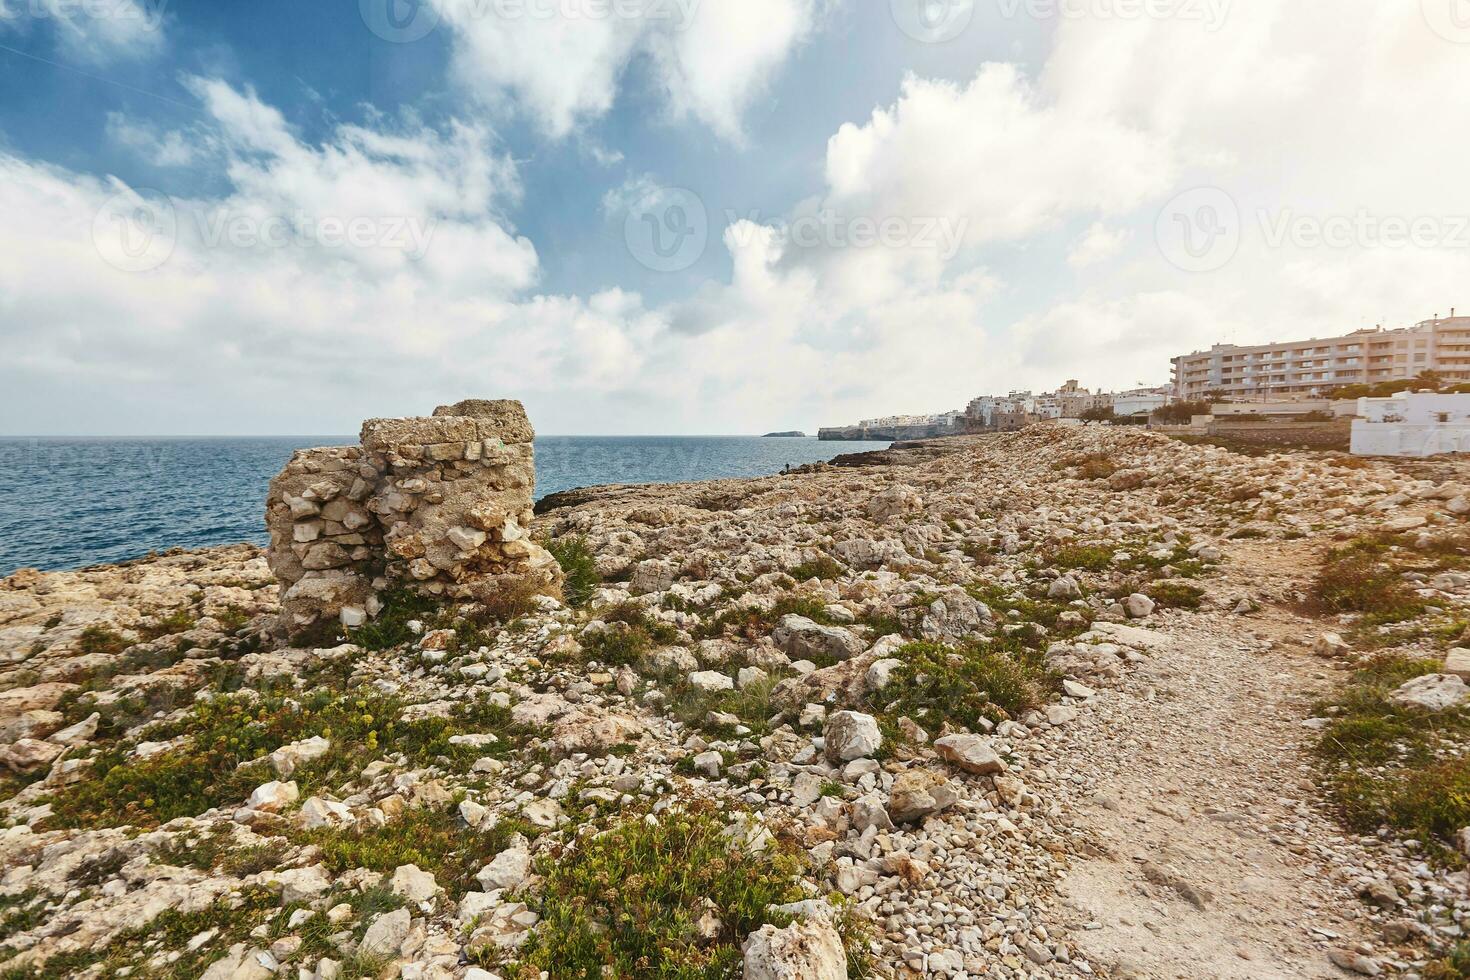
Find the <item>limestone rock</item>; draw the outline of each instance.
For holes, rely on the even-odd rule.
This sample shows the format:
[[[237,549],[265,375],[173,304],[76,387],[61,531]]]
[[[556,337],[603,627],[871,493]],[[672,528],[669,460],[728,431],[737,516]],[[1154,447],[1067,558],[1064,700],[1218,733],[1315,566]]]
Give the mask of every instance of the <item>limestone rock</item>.
[[[960,795],[947,778],[923,769],[910,769],[895,777],[889,799],[888,812],[894,822],[900,824],[917,821],[948,808],[958,801]]]
[[[934,747],[942,759],[967,772],[978,775],[994,775],[1006,771],[1007,765],[994,750],[990,739],[970,734],[955,734],[935,740]]]
[[[807,618],[792,613],[782,618],[772,634],[772,641],[793,659],[829,658],[840,661],[847,660],[863,652],[864,644],[855,634],[845,628],[822,626]]]
[[[840,936],[833,925],[816,918],[794,923],[782,930],[767,924],[746,939],[743,945],[745,980],[847,980],[846,953]]]
[[[1429,674],[1410,680],[1389,695],[1389,700],[1398,706],[1437,712],[1458,706],[1470,698],[1470,689],[1461,677],[1451,674]]]
[[[390,912],[378,914],[371,922],[358,948],[359,955],[378,957],[392,957],[397,955],[402,944],[408,937],[411,924],[411,916],[407,909],[401,908]]]
[[[877,753],[882,744],[882,737],[876,719],[871,715],[853,711],[838,711],[828,716],[824,730],[824,751],[828,760],[835,763],[871,757]]]

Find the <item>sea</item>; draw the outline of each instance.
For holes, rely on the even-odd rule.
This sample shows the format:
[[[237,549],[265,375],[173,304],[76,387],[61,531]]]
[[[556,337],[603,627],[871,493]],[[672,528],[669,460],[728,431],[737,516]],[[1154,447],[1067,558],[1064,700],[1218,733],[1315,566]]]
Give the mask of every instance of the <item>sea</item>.
[[[61,570],[120,561],[176,547],[197,548],[242,542],[267,543],[263,505],[268,483],[298,448],[356,444],[352,436],[159,438],[0,438],[0,578],[22,567]],[[814,438],[636,436],[632,437],[542,436],[536,439],[537,498],[565,489],[606,484],[650,484],[771,475],[786,467],[827,460],[837,455],[886,448],[887,442],[822,442]]]

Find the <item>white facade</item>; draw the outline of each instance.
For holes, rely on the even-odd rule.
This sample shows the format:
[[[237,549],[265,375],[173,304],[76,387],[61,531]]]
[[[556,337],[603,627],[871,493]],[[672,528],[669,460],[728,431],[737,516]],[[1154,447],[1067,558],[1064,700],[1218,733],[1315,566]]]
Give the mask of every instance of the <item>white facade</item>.
[[[1470,394],[1440,394],[1425,392],[1405,392],[1388,398],[1363,398],[1358,400],[1357,416],[1352,425],[1351,452],[1356,455],[1410,457],[1423,457],[1470,451]]]
[[[1115,396],[1113,402],[1114,415],[1122,417],[1143,414],[1149,414],[1165,406],[1168,401],[1167,395],[1155,393],[1128,393]]]

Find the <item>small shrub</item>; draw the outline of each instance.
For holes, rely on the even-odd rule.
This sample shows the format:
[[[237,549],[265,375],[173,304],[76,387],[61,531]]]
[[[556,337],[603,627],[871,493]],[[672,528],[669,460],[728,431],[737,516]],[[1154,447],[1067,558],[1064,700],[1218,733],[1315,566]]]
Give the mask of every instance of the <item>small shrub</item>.
[[[94,625],[85,628],[79,639],[79,649],[83,654],[119,654],[126,650],[131,644],[117,633],[108,628]]]
[[[456,806],[445,809],[411,808],[385,826],[356,830],[319,829],[297,833],[296,842],[313,844],[321,849],[323,862],[336,874],[360,867],[390,873],[403,864],[413,864],[435,875],[436,881],[456,898],[479,887],[474,875],[508,844],[514,832],[535,836],[534,828],[515,820],[502,820],[489,832],[467,828],[459,821]]]
[[[346,694],[321,689],[306,695],[223,696],[197,703],[181,721],[153,728],[147,736],[161,740],[180,734],[191,736],[180,748],[146,759],[130,758],[124,746],[99,752],[89,776],[52,799],[53,815],[46,823],[52,827],[155,826],[180,816],[193,816],[211,807],[240,802],[267,776],[261,768],[244,765],[289,742],[320,735],[332,741],[328,755],[298,768],[293,777],[304,796],[316,788],[354,777],[364,766],[380,756],[384,743],[422,764],[442,759],[467,762],[482,755],[509,752],[512,742],[509,710],[484,702],[464,707],[451,718],[431,717],[402,721],[403,703],[386,696]],[[500,742],[481,748],[448,744],[452,735],[481,732],[500,734]]]
[[[1198,587],[1182,582],[1167,581],[1154,583],[1146,589],[1146,594],[1162,608],[1171,608],[1198,609],[1201,605],[1205,592]]]
[[[788,574],[798,582],[803,582],[813,578],[824,580],[839,578],[846,573],[846,568],[830,556],[822,553],[818,558],[798,565],[787,570]]]
[[[1457,754],[1470,732],[1470,712],[1455,710],[1429,714],[1398,708],[1387,696],[1405,681],[1441,669],[1438,661],[1390,655],[1378,657],[1357,671],[1348,687],[1334,704],[1317,705],[1318,713],[1334,712],[1315,749],[1324,763],[1324,781],[1348,825],[1361,832],[1370,832],[1385,824],[1426,842],[1442,859],[1457,860],[1448,844],[1453,834],[1470,823],[1470,760]]]
[[[348,636],[352,642],[369,650],[383,651],[411,642],[416,636],[408,627],[408,622],[416,620],[422,622],[431,618],[440,611],[440,602],[406,588],[399,587],[387,590],[381,595],[383,605],[377,617],[367,624],[349,631]]]
[[[1331,551],[1318,573],[1312,595],[1320,606],[1331,612],[1356,612],[1368,614],[1376,624],[1391,623],[1413,618],[1423,612],[1425,604],[1405,583],[1391,563],[1386,560],[1387,545],[1380,541],[1364,539]]]
[[[602,581],[597,569],[595,559],[584,535],[572,535],[549,540],[545,546],[558,562],[565,576],[563,588],[566,601],[575,608],[585,606]]]
[[[907,715],[933,731],[945,722],[972,730],[981,728],[981,718],[996,722],[1013,718],[1045,703],[1049,677],[1041,668],[1006,651],[972,645],[957,648],[935,643],[913,643],[902,648],[894,655],[905,663],[896,669],[888,686],[870,697],[874,707],[888,714]]]
[[[1470,980],[1470,942],[1461,942],[1451,949],[1445,957],[1427,964],[1421,972],[1422,980]]]
[[[1061,548],[1052,554],[1045,562],[1049,565],[1058,569],[1075,570],[1100,571],[1107,569],[1112,564],[1115,551],[1112,547],[1097,545],[1074,545]]]
[[[654,823],[633,814],[605,833],[583,839],[542,860],[537,867],[546,884],[535,906],[542,920],[508,977],[528,978],[547,970],[559,978],[652,977],[686,980],[739,977],[742,959],[739,942],[766,923],[784,926],[790,921],[769,908],[805,897],[796,882],[803,862],[791,845],[775,843],[755,854],[733,841],[711,803],[662,812]],[[717,940],[702,942],[695,927],[708,902],[724,927]]]

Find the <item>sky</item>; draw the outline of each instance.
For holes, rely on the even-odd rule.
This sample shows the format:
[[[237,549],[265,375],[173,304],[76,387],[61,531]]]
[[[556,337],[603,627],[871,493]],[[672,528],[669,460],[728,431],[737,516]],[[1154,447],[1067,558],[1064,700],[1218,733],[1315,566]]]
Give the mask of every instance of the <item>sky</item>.
[[[570,434],[751,434],[958,408],[980,393],[1050,389],[1068,378],[1105,390],[1168,382],[1170,357],[1217,344],[1303,339],[1470,309],[1470,0],[318,0],[0,0],[0,435],[289,434],[354,430],[363,417],[414,415],[465,397],[521,398],[540,432]]]

